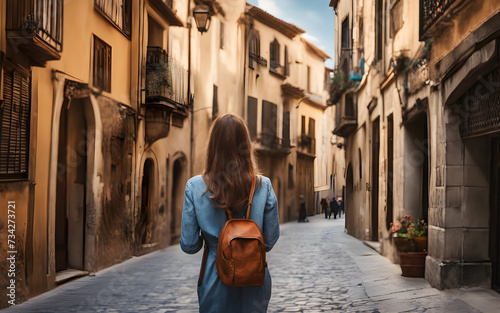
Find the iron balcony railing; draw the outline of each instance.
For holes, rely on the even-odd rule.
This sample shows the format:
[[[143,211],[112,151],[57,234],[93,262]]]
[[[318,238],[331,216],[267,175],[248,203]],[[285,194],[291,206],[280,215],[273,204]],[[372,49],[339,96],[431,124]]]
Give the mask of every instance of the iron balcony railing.
[[[420,40],[430,37],[426,35],[429,30],[445,15],[449,8],[463,0],[420,0],[420,26],[419,24]]]
[[[357,128],[357,121],[356,104],[354,100],[354,92],[347,92],[344,97],[344,101],[339,101],[336,108],[336,114],[334,134],[342,137],[346,137],[353,131]]]
[[[300,147],[299,151],[313,155],[317,154],[316,153],[316,138],[306,134],[300,134],[302,135],[298,137],[298,146]]]
[[[257,139],[257,142],[263,147],[267,148],[276,152],[288,151],[291,147],[290,139],[283,139],[271,134],[269,134],[261,133]]]
[[[146,75],[146,103],[159,103],[164,102],[169,103],[175,106],[179,109],[184,109],[188,103],[186,94],[187,80],[187,72],[179,62],[168,56],[166,52],[160,47],[148,47],[147,50]]]
[[[34,34],[38,36],[49,45],[59,52],[62,50],[63,16],[63,0],[7,0],[6,31],[19,31],[21,35],[15,37],[20,41],[13,44],[23,45],[23,37],[27,38],[31,38]]]

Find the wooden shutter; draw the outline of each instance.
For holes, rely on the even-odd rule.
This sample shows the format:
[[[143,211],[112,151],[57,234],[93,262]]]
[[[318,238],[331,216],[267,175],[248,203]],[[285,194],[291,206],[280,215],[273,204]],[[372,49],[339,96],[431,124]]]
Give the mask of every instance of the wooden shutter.
[[[287,77],[288,76],[290,75],[289,62],[288,48],[289,47],[285,46],[284,53],[284,73]]]
[[[4,103],[0,111],[0,178],[27,178],[28,172],[29,148],[30,108],[30,82],[29,78],[14,70],[10,72],[4,71]]]
[[[262,134],[270,140],[276,138],[277,126],[277,105],[267,101],[263,100],[262,105],[263,105],[262,112]]]
[[[123,7],[122,17],[123,21],[123,27],[122,29],[126,35],[131,36],[132,13],[132,0],[124,0],[122,5]]]
[[[212,115],[212,120],[214,120],[217,118],[218,112],[218,87],[215,85],[213,85],[213,98]]]
[[[283,136],[282,134],[283,142],[283,146],[288,147],[290,146],[290,112],[284,112],[283,115]]]
[[[309,126],[308,124],[309,128],[308,135],[313,138],[315,138],[315,120],[313,118],[309,118]]]
[[[257,134],[257,104],[258,100],[255,98],[249,96],[248,98],[247,115],[247,121],[250,134],[252,140],[256,138]]]

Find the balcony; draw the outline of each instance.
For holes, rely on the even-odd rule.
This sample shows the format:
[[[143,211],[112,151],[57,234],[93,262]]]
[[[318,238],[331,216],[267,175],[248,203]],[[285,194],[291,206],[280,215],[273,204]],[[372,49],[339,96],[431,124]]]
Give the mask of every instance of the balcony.
[[[166,52],[160,47],[147,47],[146,79],[146,104],[162,105],[173,110],[186,111],[188,103],[186,94],[187,80],[187,71],[174,59],[168,56]]]
[[[306,134],[301,134],[303,135],[299,136],[297,140],[298,144],[298,150],[299,152],[313,156],[316,154],[316,142],[315,138],[311,136]]]
[[[352,68],[352,58],[350,49],[343,49],[343,50],[339,59],[339,67],[333,71],[333,77],[330,82],[329,89],[329,93],[330,97],[328,101],[328,105],[334,105],[338,103],[341,99],[344,94],[349,90],[358,86],[363,77],[364,73],[363,69],[364,67],[364,58],[361,59],[359,65]]]
[[[290,153],[291,144],[290,146],[290,140],[283,140],[283,139],[271,134],[260,134],[256,140],[258,144],[255,149],[261,154],[270,155],[286,155]]]
[[[455,16],[457,11],[464,8],[464,4],[469,4],[474,3],[474,1],[454,0],[420,0],[420,17],[419,29],[420,41],[423,41],[428,38],[433,37],[436,33],[440,33],[443,28],[447,27]]]
[[[6,13],[6,36],[8,40],[12,45],[16,53],[20,51],[29,57],[33,66],[37,66],[44,67],[47,61],[60,59],[60,53],[62,49],[63,9],[63,0],[7,0]]]
[[[267,67],[267,60],[259,55],[254,53],[249,52],[249,58],[251,62],[255,62],[260,65],[264,67]],[[253,68],[255,67],[251,66],[249,67]]]
[[[285,69],[283,65],[282,67],[279,63],[271,61],[270,64],[269,72],[279,78],[283,80],[287,79],[286,78],[285,73]]]
[[[188,103],[186,95],[187,77],[187,71],[175,60],[167,55],[165,51],[160,47],[147,47],[146,77],[146,97],[145,102],[146,112],[145,116],[146,126],[146,141],[151,143],[163,137],[167,137],[170,129],[170,125],[172,120],[172,126],[183,127],[183,122],[187,115]]]
[[[354,92],[349,92],[345,94],[344,101],[340,101],[336,107],[336,113],[335,128],[333,132],[335,134],[342,137],[348,137],[351,133],[357,129],[357,119],[356,108],[354,100]]]

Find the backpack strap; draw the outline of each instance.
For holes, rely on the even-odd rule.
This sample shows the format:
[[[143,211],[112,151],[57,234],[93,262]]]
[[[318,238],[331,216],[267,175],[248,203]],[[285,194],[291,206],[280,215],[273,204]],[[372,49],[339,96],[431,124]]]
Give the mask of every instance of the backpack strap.
[[[252,202],[255,188],[256,184],[256,176],[254,175],[252,179],[252,185],[250,193],[248,202],[246,218],[249,219],[251,207]]]
[[[250,192],[249,197],[247,208],[246,219],[249,219],[252,201],[255,189],[256,183],[256,176],[253,176],[252,180],[252,184]],[[232,219],[232,214],[230,209],[226,207],[225,210],[228,216],[228,219]]]
[[[204,274],[205,269],[207,260],[208,258],[208,254],[209,250],[207,242],[203,236],[202,236],[204,241],[205,241],[204,247],[204,251],[202,261],[202,265],[201,265],[199,277],[198,282],[198,286],[200,286],[201,285]]]

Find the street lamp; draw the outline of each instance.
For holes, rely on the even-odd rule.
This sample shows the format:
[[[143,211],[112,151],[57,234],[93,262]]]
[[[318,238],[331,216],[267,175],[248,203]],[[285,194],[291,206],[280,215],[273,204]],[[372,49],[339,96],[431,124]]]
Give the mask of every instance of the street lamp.
[[[193,17],[194,17],[197,28],[201,33],[208,31],[210,24],[211,19],[210,14],[210,10],[208,6],[203,4],[198,4],[193,10]]]

